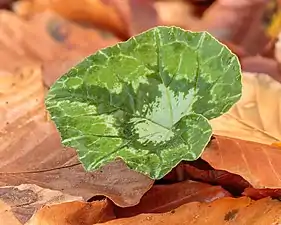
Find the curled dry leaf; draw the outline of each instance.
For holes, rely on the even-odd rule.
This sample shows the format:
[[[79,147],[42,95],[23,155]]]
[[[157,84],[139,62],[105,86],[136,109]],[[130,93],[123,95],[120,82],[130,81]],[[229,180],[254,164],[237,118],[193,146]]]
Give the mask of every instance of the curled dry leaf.
[[[70,202],[53,205],[44,207],[36,213],[26,225],[86,225],[92,225],[98,223],[102,223],[111,220],[115,218],[113,210],[112,203],[107,200],[97,201],[91,203],[79,202],[78,201],[74,202]]]
[[[66,149],[61,146],[59,135],[54,126],[51,122],[47,120],[44,104],[44,90],[40,68],[25,68],[14,74],[4,73],[0,75],[0,173],[0,185],[18,185],[24,183],[29,183],[36,184],[42,187],[58,190],[77,196],[81,196],[85,199],[88,199],[95,195],[104,195],[108,197],[118,205],[123,206],[132,206],[138,203],[143,194],[149,190],[153,183],[153,181],[145,176],[128,169],[122,161],[116,161],[107,165],[100,170],[92,173],[87,173],[81,165],[77,162],[77,158],[74,149]]]
[[[231,193],[235,194],[236,195],[241,195],[245,188],[251,187],[251,185],[244,179],[240,176],[236,174],[233,174],[229,172],[221,170],[207,169],[201,169],[196,167],[189,164],[184,164],[180,165],[184,172],[184,176],[186,176],[194,180],[197,180],[213,184],[220,185],[224,188],[231,191]]]
[[[232,195],[219,186],[214,186],[204,183],[197,182],[189,180],[169,185],[154,185],[142,198],[139,204],[133,207],[123,208],[119,207],[115,207],[114,211],[117,217],[128,217],[143,213],[160,213],[167,212],[187,203],[196,201],[197,202],[210,202],[220,198],[226,197],[230,197]]]
[[[245,196],[251,197],[253,199],[258,200],[256,199],[261,199],[269,196],[273,198],[277,198],[280,199],[281,193],[281,189],[267,189],[269,188],[259,189],[253,188],[249,187],[251,188],[246,188],[242,194]]]
[[[166,213],[160,214],[143,214],[128,218],[114,220],[104,223],[104,225],[161,225],[167,224],[170,225],[207,225],[214,224],[218,225],[237,224],[254,225],[277,224],[281,223],[281,202],[267,198],[258,201],[254,201],[247,197],[237,198],[231,198],[222,198],[209,203],[201,203],[195,202],[186,204],[176,209]]]
[[[18,186],[8,186],[0,188],[0,200],[6,203],[10,207],[8,210],[23,224],[29,220],[34,213],[44,205],[55,204],[69,201],[82,200],[82,197],[77,197],[65,194],[61,192],[48,189],[44,189],[36,185],[32,184],[25,184]],[[0,215],[0,222],[2,219],[5,221]]]
[[[281,84],[276,81],[272,78],[263,74],[256,74],[244,73],[242,81],[243,85],[242,98],[232,107],[230,111],[219,117],[210,121],[215,134],[237,138],[261,143],[270,144],[281,140],[281,124],[280,117],[281,109],[280,102]]]
[[[247,141],[226,137],[220,136],[216,136],[215,138],[203,153],[202,158],[210,164],[214,168],[220,170],[225,170],[231,173],[239,175],[247,181],[255,188],[262,188],[281,189],[281,166],[280,162],[281,158],[281,152],[280,148],[275,147],[258,143]]]
[[[177,175],[180,173],[183,179],[190,179],[212,184],[219,185],[231,193],[236,196],[244,195],[257,200],[266,197],[280,198],[281,194],[281,188],[272,188],[254,187],[246,180],[242,177],[243,173],[243,164],[241,167],[240,172],[236,170],[237,173],[242,174],[240,175],[231,173],[227,171],[228,167],[224,170],[213,169],[209,164],[202,160],[198,160],[193,162],[179,164],[175,169],[164,178],[166,182],[168,181],[173,182],[177,179]],[[255,172],[254,171],[250,178],[254,179],[256,175],[257,181],[261,175]],[[203,168],[201,162],[203,162]]]

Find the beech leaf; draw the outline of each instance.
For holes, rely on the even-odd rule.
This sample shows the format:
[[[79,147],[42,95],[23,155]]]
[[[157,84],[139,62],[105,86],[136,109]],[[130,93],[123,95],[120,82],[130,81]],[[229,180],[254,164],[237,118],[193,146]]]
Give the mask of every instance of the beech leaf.
[[[59,79],[51,88],[46,100],[46,105],[61,135],[63,144],[77,149],[79,158],[87,170],[94,170],[117,158],[122,158],[130,168],[145,174],[154,179],[160,179],[182,160],[192,161],[200,157],[212,134],[212,130],[208,120],[219,116],[228,110],[241,97],[241,71],[237,57],[227,48],[206,32],[188,32],[176,27],[156,27],[126,41],[99,51],[84,60]]]

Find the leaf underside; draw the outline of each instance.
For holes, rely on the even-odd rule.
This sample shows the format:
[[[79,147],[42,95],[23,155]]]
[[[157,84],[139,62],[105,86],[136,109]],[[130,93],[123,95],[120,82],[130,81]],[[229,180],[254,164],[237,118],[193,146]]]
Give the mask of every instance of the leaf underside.
[[[46,100],[46,106],[61,135],[63,144],[77,149],[80,160],[87,170],[94,170],[119,157],[123,159],[130,168],[145,174],[154,179],[160,179],[182,160],[192,161],[197,159],[210,139],[212,132],[208,120],[219,116],[228,110],[241,97],[241,71],[237,57],[231,53],[227,47],[221,44],[206,32],[188,32],[176,27],[157,27],[116,45],[99,51],[93,55],[89,56],[63,76],[52,86]]]

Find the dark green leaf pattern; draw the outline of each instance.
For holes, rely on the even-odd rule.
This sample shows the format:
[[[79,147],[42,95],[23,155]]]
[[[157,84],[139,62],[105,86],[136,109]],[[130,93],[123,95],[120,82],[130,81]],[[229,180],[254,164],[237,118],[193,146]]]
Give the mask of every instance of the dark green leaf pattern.
[[[208,120],[219,116],[228,110],[241,97],[241,71],[237,57],[231,53],[227,47],[221,44],[206,32],[188,32],[176,27],[157,27],[132,38],[127,41],[99,51],[93,55],[89,56],[63,76],[52,86],[46,100],[46,106],[61,135],[63,144],[76,148],[81,161],[87,170],[93,170],[119,157],[123,159],[129,167],[145,174],[155,179],[161,178],[166,174],[182,160],[195,160],[201,155],[204,148],[210,139],[212,132]]]

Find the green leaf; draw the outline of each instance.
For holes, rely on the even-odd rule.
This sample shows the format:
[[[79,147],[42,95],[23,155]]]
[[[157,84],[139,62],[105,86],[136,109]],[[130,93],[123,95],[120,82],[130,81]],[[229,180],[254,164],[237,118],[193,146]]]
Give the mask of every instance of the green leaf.
[[[63,144],[76,148],[81,161],[87,170],[93,170],[119,157],[123,159],[129,167],[145,174],[155,179],[160,179],[182,160],[196,160],[202,153],[211,136],[212,131],[207,119],[211,119],[219,116],[228,110],[241,97],[241,74],[240,67],[237,57],[231,53],[227,47],[221,44],[206,32],[188,32],[176,27],[157,27],[132,38],[127,41],[99,51],[85,59],[58,80],[52,87],[46,99],[46,105],[61,135]]]

